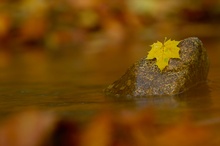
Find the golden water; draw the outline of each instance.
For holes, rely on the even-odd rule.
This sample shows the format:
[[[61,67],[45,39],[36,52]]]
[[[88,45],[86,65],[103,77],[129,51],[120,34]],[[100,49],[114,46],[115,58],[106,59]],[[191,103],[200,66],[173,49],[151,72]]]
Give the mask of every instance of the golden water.
[[[220,123],[220,43],[219,39],[202,39],[205,47],[207,49],[210,60],[210,69],[207,83],[200,85],[194,89],[178,96],[172,96],[148,98],[122,98],[108,97],[103,94],[103,89],[109,84],[120,77],[132,63],[147,54],[146,46],[148,46],[153,42],[132,42],[126,45],[100,45],[96,46],[90,45],[86,47],[51,51],[40,48],[27,48],[10,51],[0,50],[0,118],[3,119],[7,116],[18,111],[33,107],[45,110],[51,110],[61,115],[73,118],[79,120],[85,120],[96,113],[108,109],[109,110],[127,109],[136,110],[147,107],[152,107],[158,111],[160,117],[164,122],[172,120],[188,112],[196,120],[207,123]]]

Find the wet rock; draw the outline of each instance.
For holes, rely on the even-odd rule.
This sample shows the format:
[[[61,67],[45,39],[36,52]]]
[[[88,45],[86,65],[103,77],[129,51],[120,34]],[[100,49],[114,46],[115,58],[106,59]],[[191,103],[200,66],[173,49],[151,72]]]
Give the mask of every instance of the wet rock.
[[[207,78],[209,67],[209,63],[207,54],[205,49],[202,43],[198,38],[194,37],[190,37],[183,40],[177,46],[180,47],[180,59],[170,59],[169,64],[162,72],[159,69],[156,65],[156,59],[150,60],[143,58],[130,67],[127,71],[121,78],[110,85],[104,90],[107,95],[120,96],[140,96],[163,95],[173,95],[181,93],[185,91],[202,82],[205,82]]]

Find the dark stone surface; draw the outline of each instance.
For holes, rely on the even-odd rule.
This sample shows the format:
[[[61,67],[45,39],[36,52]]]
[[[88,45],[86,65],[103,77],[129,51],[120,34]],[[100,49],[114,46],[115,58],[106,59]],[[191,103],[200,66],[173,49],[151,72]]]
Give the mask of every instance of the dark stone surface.
[[[107,95],[120,96],[140,96],[163,95],[173,95],[181,93],[191,88],[199,83],[206,81],[208,73],[209,67],[209,62],[208,58],[207,53],[201,41],[196,37],[191,37],[183,40],[177,45],[180,47],[180,59],[170,59],[169,64],[162,72],[159,69],[156,65],[156,59],[151,60],[147,60],[146,57],[140,60],[130,67],[127,71],[121,78],[110,85],[104,90]]]

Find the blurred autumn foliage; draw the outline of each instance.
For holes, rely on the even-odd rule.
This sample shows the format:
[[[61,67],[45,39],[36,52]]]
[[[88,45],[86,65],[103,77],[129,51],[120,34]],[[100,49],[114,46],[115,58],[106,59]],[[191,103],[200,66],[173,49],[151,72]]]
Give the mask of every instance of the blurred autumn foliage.
[[[155,113],[148,109],[146,109],[136,112],[126,111],[118,112],[118,114],[106,111],[102,114],[100,114],[95,117],[89,122],[85,124],[80,124],[72,120],[60,119],[51,113],[34,110],[30,110],[26,112],[23,112],[9,118],[3,123],[1,123],[0,130],[0,145],[3,146],[72,146],[149,146],[196,146],[194,145],[206,146],[210,145],[215,146],[219,145],[219,141],[213,129],[205,125],[199,125],[186,118],[180,122],[169,124],[163,124],[155,118]]]
[[[10,88],[4,88],[0,91],[3,92],[2,105],[9,103],[7,106],[2,106],[2,110],[13,107],[19,106],[26,107],[26,103],[31,105],[53,103],[52,101],[56,100],[63,104],[62,110],[66,111],[64,100],[68,98],[78,98],[81,96],[73,96],[72,92],[77,92],[72,87],[65,84],[61,87],[71,89],[62,91],[62,97],[69,96],[66,98],[49,98],[52,93],[48,87],[44,89],[48,92],[38,93],[35,99],[31,95],[33,91],[27,93],[28,99],[26,96],[22,101],[23,93],[27,91],[20,87],[18,92],[14,90],[14,84],[19,84],[23,81],[41,82],[48,81],[74,81],[79,79],[82,84],[84,80],[87,85],[90,78],[92,83],[106,84],[106,80],[113,81],[110,75],[118,73],[112,72],[113,65],[118,70],[124,71],[127,67],[124,63],[134,61],[137,57],[132,58],[138,50],[137,48],[142,48],[146,46],[139,43],[127,46],[133,46],[135,51],[126,54],[128,59],[121,60],[122,55],[126,56],[125,50],[116,57],[108,52],[93,53],[91,48],[100,49],[107,49],[104,44],[125,44],[136,39],[142,40],[168,37],[175,36],[177,40],[181,37],[190,36],[220,37],[220,28],[218,27],[220,22],[220,2],[217,0],[186,0],[182,1],[168,0],[64,0],[0,0],[0,50],[6,50],[24,48],[32,49],[28,46],[37,46],[33,52],[27,53],[23,53],[20,57],[16,57],[6,51],[0,51],[1,83],[11,81]],[[77,122],[77,118],[69,120],[57,116],[49,112],[34,110],[28,110],[3,119],[0,124],[0,146],[110,146],[196,146],[218,145],[220,144],[215,129],[219,125],[200,125],[192,120],[188,119],[173,123],[165,124],[156,118],[156,114],[147,109],[139,111],[119,111],[116,113],[103,110],[103,113],[97,115],[87,122],[81,123]],[[51,63],[53,59],[49,60],[44,52],[37,50],[48,49],[53,49],[74,48],[91,43],[89,47],[80,47],[88,52],[84,54],[83,59],[73,65],[72,60],[67,59],[64,64],[57,62]],[[88,67],[91,70],[97,70],[97,74],[86,72]],[[113,49],[119,49],[120,47],[110,46],[111,52],[115,53]],[[79,55],[78,54],[70,53],[71,59]],[[79,71],[80,77],[73,74],[75,70]],[[42,101],[38,102],[38,95],[42,97]],[[215,51],[217,63],[219,59]],[[82,108],[88,108],[86,103]],[[107,73],[105,74],[102,77],[102,71]],[[81,70],[86,70],[84,75]],[[97,47],[97,44],[101,44],[101,47]],[[58,52],[57,57],[62,53]],[[36,87],[36,92],[40,91]],[[30,89],[25,86],[24,89]],[[15,95],[10,93],[14,91]],[[35,93],[34,87],[33,94]],[[123,49],[127,47],[121,47]]]
[[[185,32],[177,32],[183,27],[185,23],[210,22],[218,23],[220,14],[219,8],[220,4],[219,0],[196,0],[192,1],[188,0],[184,1],[167,0],[169,1],[157,0],[92,0],[60,0],[52,1],[48,0],[44,1],[40,0],[18,0],[14,1],[8,0],[0,0],[0,44],[14,46],[26,44],[40,44],[45,45],[49,48],[71,46],[76,45],[80,45],[91,40],[98,39],[110,40],[111,43],[114,42],[120,43],[127,40],[142,36],[146,39],[154,38],[163,35],[167,33],[171,35],[180,35]],[[194,29],[188,28],[189,32]]]

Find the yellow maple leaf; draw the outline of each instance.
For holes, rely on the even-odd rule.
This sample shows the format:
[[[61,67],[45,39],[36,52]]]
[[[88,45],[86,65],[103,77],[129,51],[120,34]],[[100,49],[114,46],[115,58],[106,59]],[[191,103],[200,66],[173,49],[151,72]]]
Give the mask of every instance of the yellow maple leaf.
[[[151,50],[150,50],[146,59],[152,59],[156,58],[156,64],[159,68],[162,71],[167,65],[168,67],[168,63],[170,59],[171,58],[180,58],[179,53],[180,48],[176,46],[178,45],[180,41],[174,41],[176,40],[171,41],[170,38],[167,42],[165,37],[164,43],[157,41],[157,43],[153,43],[151,46]]]

